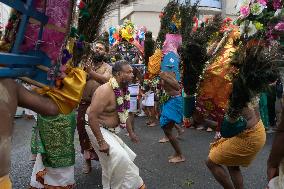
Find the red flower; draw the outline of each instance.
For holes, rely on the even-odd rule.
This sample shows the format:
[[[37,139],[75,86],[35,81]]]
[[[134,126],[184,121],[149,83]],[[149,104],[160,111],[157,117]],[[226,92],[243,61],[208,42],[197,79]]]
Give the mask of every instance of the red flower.
[[[80,11],[81,10],[85,8],[86,6],[86,4],[82,1],[80,1],[79,6]]]
[[[13,25],[13,23],[9,21],[5,28],[8,30],[12,29]]]

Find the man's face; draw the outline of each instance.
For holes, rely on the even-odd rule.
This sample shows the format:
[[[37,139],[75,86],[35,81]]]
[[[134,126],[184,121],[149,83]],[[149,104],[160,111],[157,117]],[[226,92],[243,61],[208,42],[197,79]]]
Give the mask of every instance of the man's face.
[[[105,46],[104,45],[100,43],[96,43],[93,47],[92,49],[94,54],[93,55],[93,60],[95,63],[100,62],[102,62],[104,59],[106,52]]]
[[[124,65],[122,69],[122,70],[119,75],[121,82],[123,85],[127,85],[132,82],[134,76],[133,74],[133,70],[131,66],[129,65]]]

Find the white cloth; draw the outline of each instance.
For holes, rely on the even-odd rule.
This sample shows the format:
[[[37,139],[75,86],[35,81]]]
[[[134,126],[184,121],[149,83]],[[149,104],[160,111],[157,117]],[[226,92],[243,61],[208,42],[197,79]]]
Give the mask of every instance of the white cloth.
[[[44,180],[44,184],[51,186],[66,186],[73,185],[75,184],[74,173],[74,166],[65,167],[61,168],[56,168],[46,167],[43,165],[42,158],[41,154],[37,154],[36,160],[34,165],[32,174],[31,179],[30,186],[37,188],[44,188],[44,187],[41,183],[37,182],[36,177],[37,173],[38,173],[45,170],[47,172],[46,173],[43,178]]]
[[[276,178],[271,179],[268,185],[268,188],[271,189],[284,189],[284,162],[283,160],[279,167],[279,176],[275,177]]]
[[[138,110],[137,101],[137,97],[139,93],[139,84],[132,84],[130,85],[129,85],[128,89],[130,93],[130,105],[129,112],[131,112],[136,113]]]
[[[108,129],[100,128],[105,141],[109,144],[110,148],[108,157],[106,153],[99,152],[99,146],[95,137],[89,126],[87,126],[86,129],[90,139],[95,150],[99,157],[100,162],[102,169],[102,181],[103,189],[139,189],[143,185],[143,181],[139,174],[139,169],[133,162],[136,156],[136,155],[117,135],[107,130]]]
[[[148,92],[150,93],[146,93],[144,99],[142,101],[142,105],[148,107],[153,107],[154,105],[154,93],[152,92]]]
[[[129,112],[131,112],[136,113],[138,110],[137,101],[137,97],[130,97],[130,105]]]
[[[130,93],[130,96],[138,96],[139,92],[139,84],[132,84],[128,86],[128,89]]]
[[[27,115],[34,116],[35,119],[37,114],[38,113],[36,113],[33,111],[29,109],[25,109],[25,114]],[[23,85],[27,90],[31,91],[33,87],[32,85],[28,84],[23,84]]]

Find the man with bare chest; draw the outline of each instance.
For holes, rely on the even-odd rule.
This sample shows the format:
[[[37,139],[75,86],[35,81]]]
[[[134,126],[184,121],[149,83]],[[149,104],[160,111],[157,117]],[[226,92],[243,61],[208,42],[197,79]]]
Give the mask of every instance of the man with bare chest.
[[[169,97],[169,99],[163,104],[161,108],[160,125],[169,141],[173,147],[175,151],[175,155],[169,156],[169,163],[177,163],[184,162],[185,158],[182,154],[180,147],[176,138],[172,133],[172,130],[175,126],[175,124],[179,124],[182,122],[183,116],[183,100],[181,95],[180,88],[179,84],[175,77],[175,73],[173,72],[161,72],[160,75],[161,81],[161,85],[164,90]]]
[[[125,61],[120,61],[115,63],[112,69],[113,78],[111,78],[109,82],[99,87],[94,93],[90,107],[88,111],[89,123],[90,127],[87,127],[87,131],[93,146],[95,149],[99,157],[102,170],[102,180],[103,188],[122,189],[144,189],[145,187],[143,180],[139,175],[139,169],[133,162],[136,156],[136,155],[116,134],[120,131],[120,126],[125,124],[128,117],[129,102],[128,85],[131,82],[133,75],[131,66]],[[131,137],[133,131],[129,125],[125,125],[128,127],[129,134]]]
[[[11,79],[6,79],[2,78],[4,79],[0,79],[0,124],[0,160],[1,164],[0,169],[0,189],[12,189],[11,183],[9,177],[10,159],[11,145],[11,141],[13,130],[13,124],[14,116],[16,112],[17,106],[19,106],[30,109],[39,113],[43,115],[56,115],[60,112],[57,106],[51,99],[40,96],[32,93],[27,90],[22,86]]]
[[[81,153],[85,155],[84,156],[85,162],[84,163],[83,172],[87,174],[91,171],[91,160],[93,159],[98,160],[97,156],[94,151],[92,147],[88,136],[85,127],[86,123],[85,122],[85,116],[87,108],[90,106],[91,102],[92,96],[96,89],[101,85],[105,83],[110,79],[111,75],[111,66],[104,62],[104,58],[106,53],[106,45],[102,42],[96,42],[92,48],[92,53],[90,57],[85,64],[86,66],[87,72],[89,75],[87,79],[86,86],[78,110],[77,123],[77,127],[81,149]]]

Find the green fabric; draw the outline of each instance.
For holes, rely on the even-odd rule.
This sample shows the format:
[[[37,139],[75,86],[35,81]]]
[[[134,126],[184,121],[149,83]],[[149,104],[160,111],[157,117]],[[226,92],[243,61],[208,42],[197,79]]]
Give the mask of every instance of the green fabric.
[[[31,150],[32,154],[36,154],[41,153],[41,154],[46,153],[45,149],[39,134],[39,130],[37,125],[38,124],[34,125],[32,130],[31,145]]]
[[[269,118],[268,109],[267,98],[267,94],[265,93],[261,93],[260,98],[259,104],[259,108],[261,119],[263,123],[265,128],[268,128],[269,126]]]
[[[192,115],[195,109],[195,96],[185,96],[187,97],[183,97],[183,113],[185,118],[190,118]]]
[[[74,134],[76,126],[76,121],[75,112],[73,112],[68,115],[48,116],[42,116],[38,115],[37,128],[39,131],[41,142],[36,143],[34,144],[43,145],[43,151],[39,146],[40,151],[37,153],[41,153],[43,158],[43,164],[47,167],[57,168],[71,166],[75,164],[75,157],[74,138]]]
[[[222,137],[225,138],[230,138],[235,136],[239,134],[245,130],[247,125],[247,123],[246,121],[243,117],[239,117],[237,121],[233,123],[229,122],[228,118],[225,116],[221,126],[220,132]]]

